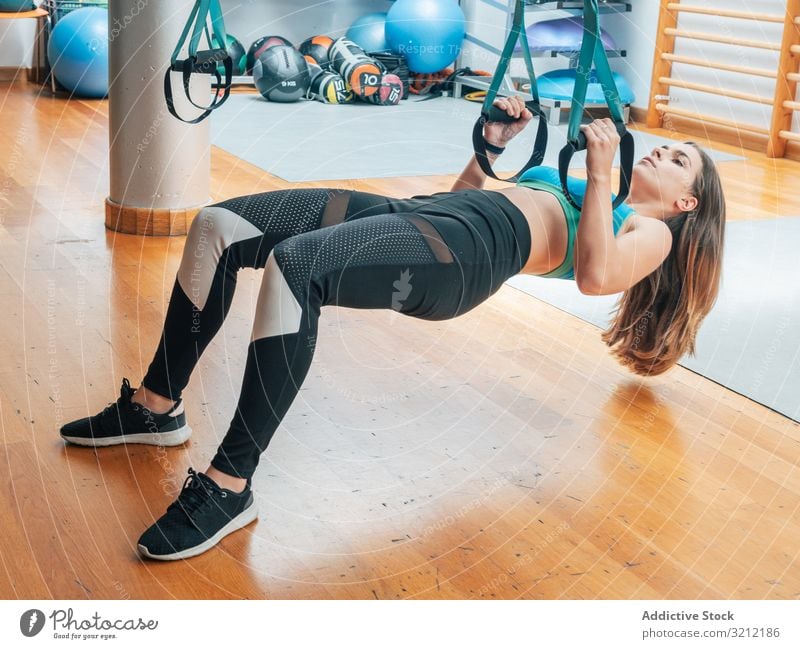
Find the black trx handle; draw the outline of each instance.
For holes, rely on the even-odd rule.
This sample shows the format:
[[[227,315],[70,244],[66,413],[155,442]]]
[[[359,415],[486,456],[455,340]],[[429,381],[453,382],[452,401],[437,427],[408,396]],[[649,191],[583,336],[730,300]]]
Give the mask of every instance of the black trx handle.
[[[519,120],[519,118],[514,117],[495,105],[492,105],[489,110],[485,115],[486,117],[486,121],[496,122],[511,123]],[[533,112],[532,102],[526,102],[526,107]]]
[[[614,124],[621,139],[619,147],[620,153],[620,167],[619,190],[612,204],[613,208],[617,208],[627,197],[630,187],[630,177],[634,156],[634,142],[633,137],[624,124],[618,122]],[[580,210],[581,206],[576,203],[567,188],[568,171],[573,156],[576,152],[587,149],[587,141],[584,133],[580,132],[575,143],[568,141],[559,154],[559,177],[565,196],[571,205]]]
[[[539,122],[534,147],[530,158],[519,172],[509,179],[501,179],[496,176],[492,169],[486,153],[486,144],[483,134],[483,127],[488,122],[499,122],[510,123],[519,120],[493,104],[488,111],[483,110],[473,129],[473,146],[479,166],[486,175],[499,180],[505,180],[509,182],[516,182],[526,170],[532,167],[540,165],[544,158],[548,140],[548,133],[546,117],[542,109],[536,101],[528,101],[525,105],[532,114],[539,117]]]
[[[177,60],[171,63],[165,74],[164,81],[164,89],[167,106],[170,113],[178,119],[187,123],[194,124],[203,120],[226,101],[230,95],[233,67],[232,59],[226,50],[210,50],[198,51],[196,56],[191,56],[184,60]],[[206,106],[199,105],[191,99],[189,87],[191,75],[195,73],[204,74],[213,74],[216,78],[217,87],[223,83],[217,67],[221,62],[225,68],[225,76],[224,91],[221,99],[218,93],[210,105]],[[185,96],[192,105],[204,111],[201,115],[194,119],[187,120],[178,115],[175,109],[170,75],[172,71],[182,72],[183,85]]]

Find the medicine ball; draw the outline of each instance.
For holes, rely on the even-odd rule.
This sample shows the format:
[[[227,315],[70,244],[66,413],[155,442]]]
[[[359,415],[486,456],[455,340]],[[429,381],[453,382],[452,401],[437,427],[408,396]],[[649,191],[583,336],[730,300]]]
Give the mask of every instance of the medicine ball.
[[[367,97],[367,101],[379,105],[391,106],[399,103],[403,95],[403,82],[396,74],[384,74],[381,78],[380,86],[377,92]]]
[[[330,70],[323,70],[309,55],[304,58],[309,62],[310,82],[309,91],[307,97],[324,103],[339,104],[349,103],[353,101],[355,97],[349,84],[340,76],[336,73]]]
[[[232,34],[226,33],[226,46],[225,48],[232,60],[232,75],[241,75],[245,74],[246,67],[246,54],[243,46]],[[225,68],[224,64],[218,64],[217,69],[223,81],[225,77]],[[216,34],[212,35],[212,43],[215,48],[222,48]]]
[[[308,39],[301,44],[299,50],[303,55],[310,56],[324,70],[330,70],[329,50],[333,43],[333,39],[327,36],[321,35],[317,35]]]
[[[308,63],[303,56],[291,46],[277,45],[268,49],[256,60],[253,70],[253,78],[255,86],[263,97],[274,102],[294,102],[304,98],[310,86],[310,75]]]
[[[331,44],[329,52],[332,68],[349,83],[356,95],[363,99],[369,97],[377,91],[380,85],[380,80],[383,70],[380,64],[370,57],[356,44],[342,36]]]
[[[252,74],[255,62],[261,54],[271,47],[279,45],[285,45],[292,46],[292,43],[283,37],[275,35],[268,35],[260,38],[253,42],[250,47],[247,54],[246,69],[246,74]]]

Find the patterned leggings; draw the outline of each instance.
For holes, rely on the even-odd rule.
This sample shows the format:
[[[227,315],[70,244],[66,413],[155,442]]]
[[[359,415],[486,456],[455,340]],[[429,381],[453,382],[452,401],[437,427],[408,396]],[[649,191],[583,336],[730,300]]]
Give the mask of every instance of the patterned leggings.
[[[261,455],[298,392],[308,372],[314,354],[321,306],[332,305],[365,309],[392,309],[405,315],[428,320],[445,320],[467,313],[499,289],[503,282],[520,271],[530,252],[530,231],[523,215],[502,193],[485,190],[467,190],[398,199],[357,191],[334,189],[290,189],[234,198],[200,210],[190,229],[171,296],[160,342],[142,383],[150,390],[174,400],[179,399],[203,351],[220,328],[232,302],[239,268],[264,268],[240,396],[231,424],[211,464],[227,474],[246,478],[253,475]]]

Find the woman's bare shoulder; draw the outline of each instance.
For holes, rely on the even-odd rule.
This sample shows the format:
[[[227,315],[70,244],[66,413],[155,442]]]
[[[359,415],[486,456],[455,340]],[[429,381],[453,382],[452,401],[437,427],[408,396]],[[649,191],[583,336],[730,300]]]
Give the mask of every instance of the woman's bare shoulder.
[[[649,232],[659,236],[663,236],[665,231],[669,231],[668,225],[659,219],[651,217],[643,216],[634,212],[627,217],[617,233],[617,237],[627,234],[634,231]]]

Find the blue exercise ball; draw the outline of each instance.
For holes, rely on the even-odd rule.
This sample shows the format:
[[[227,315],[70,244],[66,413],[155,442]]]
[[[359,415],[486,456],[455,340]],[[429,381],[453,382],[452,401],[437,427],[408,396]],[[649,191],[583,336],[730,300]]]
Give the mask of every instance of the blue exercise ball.
[[[386,36],[388,44],[394,52],[404,56],[411,71],[418,73],[429,73],[441,71],[453,62],[460,53],[465,35],[465,19],[464,14],[457,0],[397,0],[388,12],[386,23]]]
[[[346,33],[346,37],[357,44],[367,53],[376,52],[382,52],[389,49],[386,39],[385,32],[385,27],[387,16],[387,12],[373,12],[360,17],[354,21]]]
[[[77,96],[93,98],[104,98],[108,93],[108,12],[106,8],[86,7],[69,12],[57,22],[51,34],[48,45],[48,59],[54,75],[60,84]]]
[[[561,69],[547,72],[537,77],[537,87],[541,97],[556,100],[572,101],[577,73],[576,69]],[[599,80],[596,69],[592,69],[589,74],[586,98],[586,104],[606,104],[607,102],[603,87]],[[635,95],[626,80],[621,74],[612,71],[612,75],[622,104],[629,104],[635,101]]]
[[[526,31],[527,41],[531,52],[544,52],[548,51],[563,52],[580,52],[584,33],[583,17],[574,16],[565,18],[535,22]],[[600,32],[603,45],[606,50],[617,50],[617,45],[612,36],[605,30],[601,28]],[[515,47],[515,52],[522,52],[522,43],[518,41]]]

